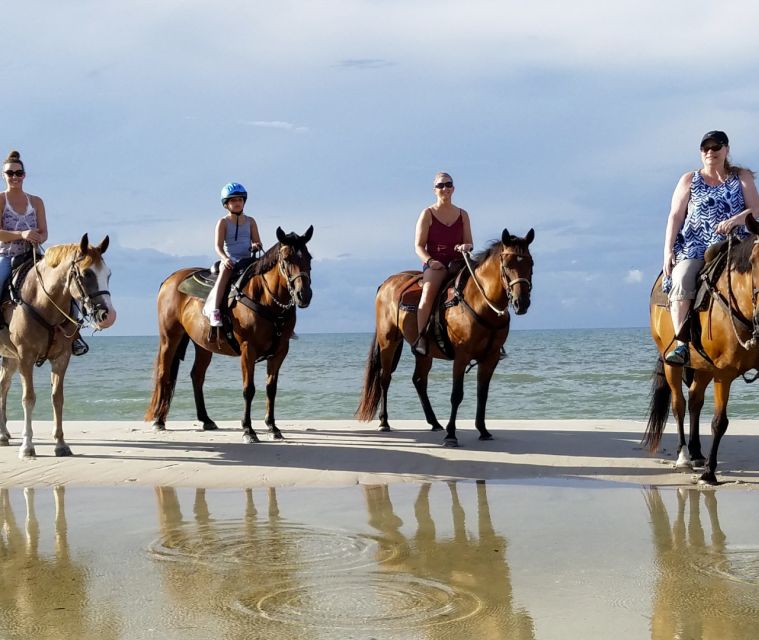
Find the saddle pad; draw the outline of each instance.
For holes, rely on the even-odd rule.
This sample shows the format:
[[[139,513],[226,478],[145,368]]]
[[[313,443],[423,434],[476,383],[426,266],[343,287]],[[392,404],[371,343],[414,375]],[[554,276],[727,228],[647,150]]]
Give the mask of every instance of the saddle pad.
[[[186,277],[178,286],[179,291],[188,295],[203,299],[206,299],[212,288],[216,280],[216,275],[211,274],[210,270],[206,269],[201,269]]]

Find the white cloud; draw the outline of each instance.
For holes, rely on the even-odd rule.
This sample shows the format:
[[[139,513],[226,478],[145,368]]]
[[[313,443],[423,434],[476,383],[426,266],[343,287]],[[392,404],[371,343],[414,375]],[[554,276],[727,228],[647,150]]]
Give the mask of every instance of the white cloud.
[[[643,274],[641,270],[637,269],[632,269],[627,272],[625,278],[625,282],[629,284],[636,284],[642,282],[643,278]]]
[[[301,133],[309,131],[308,127],[297,125],[284,121],[265,121],[258,120],[254,121],[240,121],[240,124],[250,126],[263,128],[278,129],[296,132],[297,133]]]

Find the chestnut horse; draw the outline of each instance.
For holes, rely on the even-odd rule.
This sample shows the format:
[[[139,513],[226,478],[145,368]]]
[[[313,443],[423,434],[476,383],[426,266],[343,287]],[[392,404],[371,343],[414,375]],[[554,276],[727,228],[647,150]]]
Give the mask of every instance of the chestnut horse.
[[[504,228],[501,239],[474,257],[477,264],[462,290],[457,304],[441,311],[453,353],[453,379],[450,416],[443,445],[453,447],[458,446],[455,422],[458,408],[463,398],[463,382],[466,369],[471,362],[477,362],[477,403],[475,425],[480,434],[479,440],[493,439],[485,425],[485,413],[490,381],[501,356],[501,351],[509,332],[510,319],[508,308],[510,304],[517,315],[525,314],[530,304],[533,264],[529,246],[534,238],[534,230],[530,230],[524,238],[511,235]],[[417,337],[416,312],[402,310],[399,298],[410,282],[420,278],[418,270],[392,275],[379,287],[376,297],[376,328],[369,352],[362,395],[355,417],[362,421],[372,420],[381,401],[379,430],[389,431],[387,404],[387,394],[392,375],[399,361],[404,339],[411,344]],[[430,336],[427,355],[417,355],[412,380],[420,399],[427,423],[436,431],[443,429],[432,410],[427,391],[428,375],[434,358],[450,359]]]
[[[49,360],[51,367],[52,402],[55,428],[53,435],[56,441],[55,456],[71,456],[72,452],[64,439],[62,420],[64,399],[63,382],[71,355],[71,345],[82,323],[89,322],[96,330],[104,329],[115,323],[116,315],[108,288],[110,271],[102,257],[110,243],[107,235],[98,246],[91,246],[85,233],[79,244],[67,244],[52,246],[31,267],[17,291],[18,305],[6,304],[3,308],[4,325],[0,331],[0,353],[3,357],[0,367],[0,446],[8,446],[10,435],[7,429],[7,396],[14,372],[19,371],[22,383],[22,400],[25,422],[19,458],[34,458],[36,454],[33,442],[32,415],[36,400],[33,382],[33,367]],[[84,320],[78,320],[71,315],[72,300],[79,308]]]
[[[295,307],[307,308],[311,300],[311,256],[306,246],[313,233],[312,225],[303,236],[292,233],[286,234],[278,227],[276,233],[279,242],[268,250],[252,267],[252,276],[238,293],[238,301],[231,310],[233,333],[241,351],[238,355],[224,337],[212,335],[208,318],[201,313],[205,300],[181,292],[178,285],[200,268],[181,269],[170,276],[160,286],[158,297],[159,348],[154,367],[154,390],[144,420],[153,420],[153,429],[164,430],[177,379],[179,364],[184,358],[188,343],[191,339],[195,347],[195,357],[191,375],[198,420],[202,422],[204,431],[218,428],[206,411],[203,390],[205,374],[214,353],[241,357],[244,407],[242,423],[244,443],[259,442],[251,423],[251,405],[255,393],[254,372],[255,363],[266,358],[267,368],[265,423],[276,440],[283,437],[275,423],[274,407],[279,371],[289,349],[289,342],[296,324]]]
[[[674,332],[668,308],[651,304],[650,313],[651,332],[659,353],[654,375],[648,422],[643,442],[652,452],[658,448],[668,417],[670,404],[677,423],[678,435],[678,458],[676,464],[678,470],[690,471],[694,467],[705,466],[699,484],[716,485],[717,452],[721,440],[728,427],[727,407],[731,385],[734,379],[748,371],[759,367],[759,311],[757,307],[759,287],[759,224],[750,214],[745,224],[753,235],[741,241],[730,239],[726,266],[717,281],[711,302],[706,310],[694,312],[701,327],[702,354],[691,345],[689,366],[685,369],[667,364],[662,356],[674,346]],[[714,412],[711,426],[713,438],[708,456],[705,461],[700,446],[699,421],[706,388],[714,380]],[[693,375],[689,383],[688,406],[690,425],[690,435],[686,446],[684,430],[685,399],[682,391],[684,372],[689,379],[691,370]],[[654,286],[661,287],[661,276]]]

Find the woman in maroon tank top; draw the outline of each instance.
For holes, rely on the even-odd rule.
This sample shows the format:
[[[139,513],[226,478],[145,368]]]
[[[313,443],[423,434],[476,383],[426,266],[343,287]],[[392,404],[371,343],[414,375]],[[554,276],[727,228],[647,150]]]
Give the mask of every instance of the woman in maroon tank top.
[[[443,172],[436,174],[433,184],[437,202],[424,209],[418,219],[416,227],[415,248],[417,254],[424,264],[423,269],[422,295],[417,312],[418,336],[411,349],[418,355],[427,355],[427,347],[425,332],[433,303],[442,284],[449,275],[449,264],[459,256],[459,252],[472,250],[472,238],[469,217],[466,211],[453,204],[451,200],[454,190],[453,181],[449,174]]]

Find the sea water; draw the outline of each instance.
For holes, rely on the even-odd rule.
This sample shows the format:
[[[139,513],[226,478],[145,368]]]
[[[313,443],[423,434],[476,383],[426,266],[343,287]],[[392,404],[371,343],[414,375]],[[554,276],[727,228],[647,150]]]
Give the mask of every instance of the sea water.
[[[499,363],[491,383],[487,414],[490,419],[647,419],[652,372],[658,355],[646,328],[623,329],[543,330],[512,331],[506,343],[506,358]],[[327,419],[351,419],[360,399],[371,334],[304,334],[290,342],[290,351],[280,371],[275,415],[278,420]],[[92,420],[142,420],[150,398],[158,340],[156,336],[130,337],[97,336],[87,337],[91,350],[86,356],[72,358],[65,380],[65,419]],[[239,358],[214,356],[206,377],[205,394],[208,413],[215,420],[239,420],[242,410],[241,371]],[[391,384],[388,403],[390,419],[423,419],[423,413],[411,380],[414,358],[406,344]],[[194,351],[190,345],[180,369],[169,420],[188,420],[196,418],[190,376]],[[429,394],[434,408],[443,423],[450,409],[451,362],[436,360],[430,374]],[[740,378],[733,383],[729,407],[729,417],[754,418],[759,417],[759,386],[747,385]],[[34,371],[38,397],[35,418],[51,419],[48,365]],[[253,424],[263,418],[265,401],[266,363],[258,363],[255,372],[256,394],[253,404]],[[465,396],[458,415],[463,419],[473,419],[476,396],[476,367],[465,376]],[[20,383],[15,380],[9,399],[9,419],[21,419]],[[704,417],[711,415],[710,393],[704,408]]]

